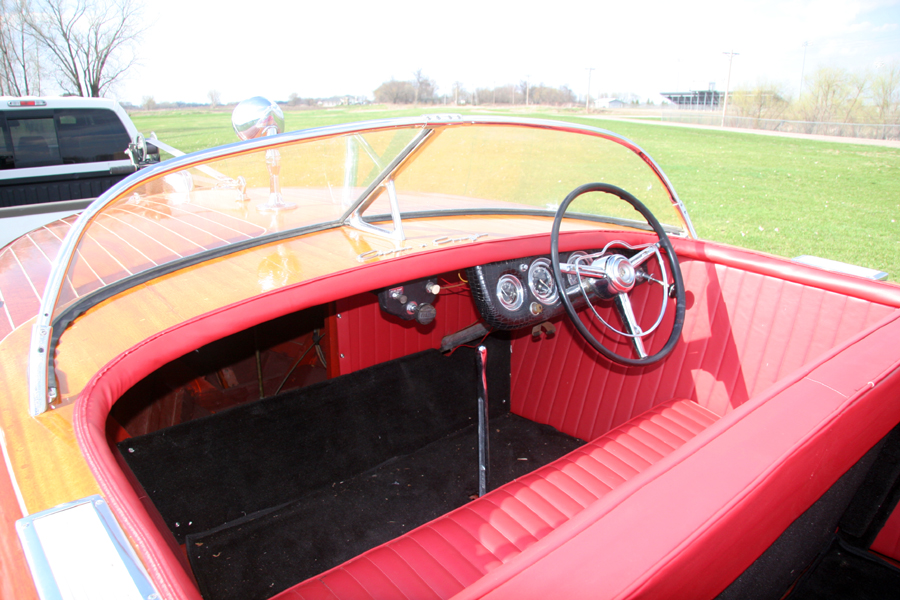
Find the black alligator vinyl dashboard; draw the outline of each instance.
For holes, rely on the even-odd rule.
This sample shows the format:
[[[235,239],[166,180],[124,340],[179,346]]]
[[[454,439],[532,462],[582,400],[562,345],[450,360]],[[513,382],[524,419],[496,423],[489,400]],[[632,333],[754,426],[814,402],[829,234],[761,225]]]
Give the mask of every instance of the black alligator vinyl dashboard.
[[[490,327],[500,330],[511,330],[535,325],[562,314],[564,310],[551,270],[549,254],[509,260],[472,267],[467,270],[472,296],[481,316]],[[566,262],[571,262],[575,257],[586,255],[585,251],[577,251],[563,255]],[[570,286],[578,284],[577,275],[568,275]]]

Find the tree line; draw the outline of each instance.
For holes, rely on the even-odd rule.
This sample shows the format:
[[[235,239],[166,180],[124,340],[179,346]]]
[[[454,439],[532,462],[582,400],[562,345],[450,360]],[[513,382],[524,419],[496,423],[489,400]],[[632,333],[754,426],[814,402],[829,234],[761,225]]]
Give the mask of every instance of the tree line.
[[[892,65],[885,65],[874,71],[852,71],[835,67],[822,67],[803,80],[803,87],[795,98],[785,91],[785,85],[769,82],[761,82],[756,85],[736,90],[731,97],[728,114],[760,120],[788,120],[812,123],[832,123],[894,125],[900,123],[900,62]]]
[[[0,0],[0,94],[17,96],[43,95],[52,82],[66,94],[88,97],[100,97],[135,64],[137,43],[145,29],[142,20],[143,5],[137,0]]]
[[[409,80],[397,80],[393,78],[381,84],[373,93],[375,103],[404,104],[476,104],[504,104],[508,105],[525,104],[536,104],[562,106],[575,104],[577,100],[575,93],[567,86],[553,87],[547,86],[542,83],[534,85],[524,79],[518,83],[491,87],[466,88],[462,82],[455,82],[447,92],[441,93],[435,81],[424,75],[421,69],[413,73],[413,78]]]

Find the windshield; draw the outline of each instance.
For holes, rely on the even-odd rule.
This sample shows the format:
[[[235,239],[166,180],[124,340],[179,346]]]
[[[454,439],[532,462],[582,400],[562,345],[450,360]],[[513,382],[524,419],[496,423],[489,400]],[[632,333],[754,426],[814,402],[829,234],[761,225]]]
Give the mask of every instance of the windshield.
[[[676,199],[654,165],[637,148],[607,132],[568,124],[530,121],[514,122],[501,120],[465,121],[458,118],[443,121],[417,120],[372,123],[277,136],[190,155],[146,170],[109,191],[81,219],[83,229],[62,280],[53,313],[110,284],[160,274],[233,251],[316,229],[377,223],[382,233],[391,234],[399,221],[429,213],[463,214],[471,212],[541,211],[551,216],[567,194],[581,184],[598,181],[616,184],[638,197],[676,234],[686,226],[675,206]],[[626,204],[613,197],[581,197],[569,210],[614,222],[642,226],[642,219]],[[391,228],[392,195],[398,216]]]

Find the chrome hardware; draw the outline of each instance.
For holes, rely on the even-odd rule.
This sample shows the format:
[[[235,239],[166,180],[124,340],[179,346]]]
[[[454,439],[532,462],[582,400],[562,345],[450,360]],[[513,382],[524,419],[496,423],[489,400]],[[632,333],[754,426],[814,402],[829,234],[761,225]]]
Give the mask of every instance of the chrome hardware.
[[[484,496],[487,492],[490,462],[488,418],[488,414],[487,377],[486,369],[487,349],[482,345],[477,348],[476,357],[476,365],[478,372],[477,384],[478,388],[478,449],[479,465],[478,469],[479,483],[479,496]]]
[[[81,597],[78,592],[100,598],[119,598],[125,600],[142,600],[159,597],[154,585],[105,501],[99,496],[92,496],[24,517],[16,522],[16,530],[40,598],[58,598]]]
[[[256,96],[241,102],[236,106],[232,114],[232,125],[237,136],[242,140],[247,140],[279,134],[284,131],[284,116],[280,107],[275,103],[261,96]],[[270,180],[270,191],[268,201],[264,204],[258,205],[257,209],[264,213],[295,209],[298,206],[294,203],[285,202],[281,193],[280,174],[280,152],[275,147],[265,151],[265,160]]]
[[[634,286],[636,279],[635,269],[628,259],[618,254],[613,254],[594,262],[592,266],[602,266],[606,280],[607,280],[612,291],[619,294],[629,292]]]
[[[255,96],[239,103],[232,113],[232,126],[239,139],[248,140],[284,132],[284,116],[280,107],[275,103],[261,96]]]
[[[665,313],[666,301],[670,294],[668,275],[657,244],[634,247],[622,241],[616,240],[609,243],[598,253],[576,257],[574,263],[561,263],[560,267],[561,273],[575,275],[581,280],[581,285],[570,287],[567,291],[568,297],[580,293],[598,320],[615,333],[631,339],[636,353],[641,359],[648,356],[642,340],[658,328]],[[660,312],[653,326],[644,331],[638,324],[628,294],[640,280],[659,283],[664,293]],[[587,295],[598,281],[604,282],[607,290],[614,298],[624,323],[624,332],[618,329],[602,318],[589,300]],[[636,268],[654,256],[661,268],[661,281]],[[620,247],[639,251],[629,258],[619,254],[608,254],[611,247]],[[584,264],[587,259],[593,259],[590,264]]]

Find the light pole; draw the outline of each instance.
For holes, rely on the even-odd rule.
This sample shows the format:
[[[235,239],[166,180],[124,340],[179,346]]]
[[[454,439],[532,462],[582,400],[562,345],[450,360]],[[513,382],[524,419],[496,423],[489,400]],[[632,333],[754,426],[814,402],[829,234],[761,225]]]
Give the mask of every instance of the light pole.
[[[730,55],[729,62],[729,68],[727,80],[725,93],[724,106],[722,115],[721,126],[724,127],[725,125],[725,119],[727,111],[731,72],[733,57],[740,54],[733,51],[729,52],[723,52],[723,54]]]
[[[590,67],[587,68],[588,72],[588,82],[586,98],[586,112],[590,112],[590,96],[591,72],[596,68]]]

